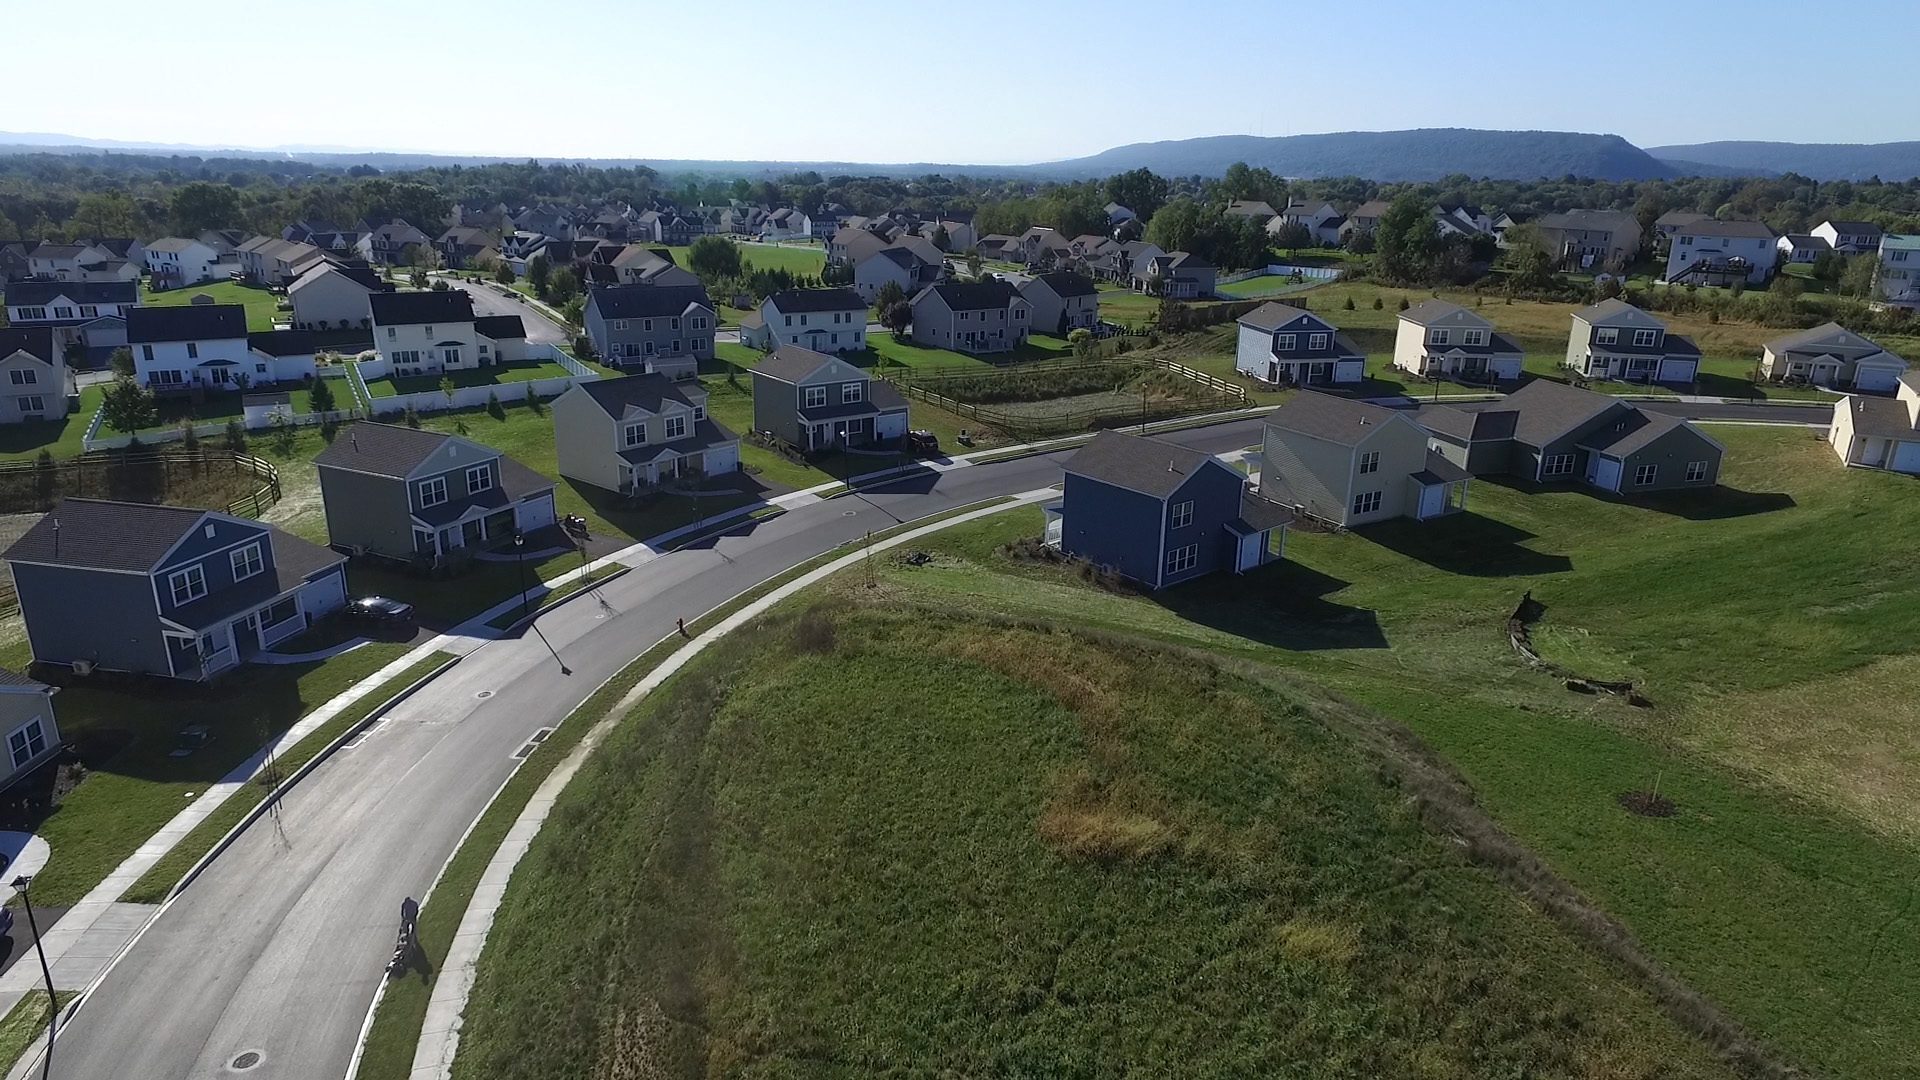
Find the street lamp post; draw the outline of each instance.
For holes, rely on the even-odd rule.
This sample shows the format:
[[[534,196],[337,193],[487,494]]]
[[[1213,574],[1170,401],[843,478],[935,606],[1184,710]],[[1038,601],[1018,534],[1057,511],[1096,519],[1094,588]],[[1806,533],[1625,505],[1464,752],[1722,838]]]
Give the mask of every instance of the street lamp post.
[[[42,1080],[50,1076],[53,1047],[57,1028],[59,1003],[38,930],[29,895],[31,876],[22,875],[15,878],[10,884],[22,898],[39,962],[42,969],[49,1001],[48,1040],[47,1050],[43,1060]]]
[[[530,615],[530,593],[527,584],[524,566],[524,551],[525,537],[523,532],[516,531],[513,538],[516,560],[516,565],[519,584],[522,592],[523,610],[523,619]]]

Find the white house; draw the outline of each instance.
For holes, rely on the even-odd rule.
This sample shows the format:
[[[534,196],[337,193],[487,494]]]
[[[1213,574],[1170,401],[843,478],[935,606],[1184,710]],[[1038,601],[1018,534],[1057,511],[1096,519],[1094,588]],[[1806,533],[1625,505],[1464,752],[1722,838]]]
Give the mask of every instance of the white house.
[[[1490,321],[1457,304],[1433,298],[1399,314],[1393,358],[1394,367],[1418,376],[1446,376],[1473,382],[1518,380],[1522,371],[1524,352],[1515,341],[1495,331]]]
[[[1878,288],[1883,302],[1893,306],[1920,309],[1920,235],[1887,234],[1881,238],[1878,251],[1880,264],[1877,273]]]
[[[1896,398],[1848,396],[1836,401],[1828,441],[1845,464],[1920,475],[1920,372],[1907,372],[1898,378]]]
[[[301,330],[276,330],[247,334],[247,341],[251,366],[246,369],[250,385],[303,382],[315,377],[317,349],[311,333]]]
[[[256,365],[248,341],[245,307],[235,304],[191,304],[161,307],[141,306],[128,311],[126,321],[127,343],[133,355],[136,381],[158,391],[198,388],[231,389],[250,381]]]
[[[772,294],[763,301],[754,318],[742,320],[741,338],[742,344],[768,351],[782,344],[800,345],[819,353],[857,352],[866,349],[867,303],[850,287],[817,289],[789,289]]]
[[[58,351],[52,329],[48,327],[0,328],[0,423],[57,418],[68,414],[71,398],[77,397],[76,376]]]
[[[144,259],[153,288],[157,291],[199,284],[224,278],[233,263],[221,266],[219,252],[203,241],[191,238],[165,237],[146,246]]]
[[[1772,277],[1778,257],[1777,237],[1765,223],[1753,221],[1706,219],[1680,227],[1671,238],[1665,277],[1667,282],[1724,285],[1740,279],[1751,285],[1763,285]]]
[[[1815,262],[1821,255],[1831,253],[1833,247],[1825,240],[1810,234],[1800,233],[1789,233],[1781,235],[1776,242],[1776,248],[1780,257],[1789,263],[1803,264]]]
[[[378,293],[369,296],[375,345],[379,355],[391,365],[394,374],[402,376],[430,374],[480,367],[483,362],[471,299],[464,291],[450,289],[406,292]]]
[[[1810,234],[1826,241],[1833,250],[1847,254],[1873,252],[1880,247],[1883,237],[1883,231],[1881,227],[1870,222],[1825,220],[1814,228]]]

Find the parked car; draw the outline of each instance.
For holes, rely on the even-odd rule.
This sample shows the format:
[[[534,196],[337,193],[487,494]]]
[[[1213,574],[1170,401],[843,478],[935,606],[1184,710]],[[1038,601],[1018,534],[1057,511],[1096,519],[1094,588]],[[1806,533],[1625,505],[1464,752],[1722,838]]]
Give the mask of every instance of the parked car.
[[[932,431],[921,429],[911,431],[905,436],[904,447],[907,452],[925,456],[933,456],[939,453],[938,437]]]
[[[416,613],[414,605],[377,595],[371,595],[356,599],[349,604],[347,610],[350,618],[378,627],[387,628],[410,628],[414,625]]]

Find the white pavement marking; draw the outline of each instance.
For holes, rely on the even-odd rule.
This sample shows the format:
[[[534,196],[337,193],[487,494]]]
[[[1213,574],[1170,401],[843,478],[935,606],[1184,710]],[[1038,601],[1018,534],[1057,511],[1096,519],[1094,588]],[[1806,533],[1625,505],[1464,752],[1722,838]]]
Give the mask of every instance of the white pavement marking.
[[[635,703],[680,670],[691,659],[751,619],[798,592],[843,569],[861,563],[871,551],[891,549],[952,526],[1054,497],[1055,489],[1045,488],[900,533],[815,569],[741,608],[671,655],[616,702],[542,782],[487,865],[442,963],[432,990],[409,1080],[447,1080],[458,1048],[463,1013],[495,915],[518,862],[534,840],[560,794],[597,746]]]

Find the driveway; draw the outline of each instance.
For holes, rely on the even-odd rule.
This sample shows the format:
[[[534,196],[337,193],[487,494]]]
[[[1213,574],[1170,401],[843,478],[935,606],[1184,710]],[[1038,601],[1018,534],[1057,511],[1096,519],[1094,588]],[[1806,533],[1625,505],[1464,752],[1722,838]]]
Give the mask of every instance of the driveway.
[[[505,296],[485,285],[472,285],[448,279],[451,286],[467,293],[472,298],[476,316],[519,315],[526,329],[528,343],[549,343],[564,346],[572,337],[567,328],[549,318],[517,293]]]

